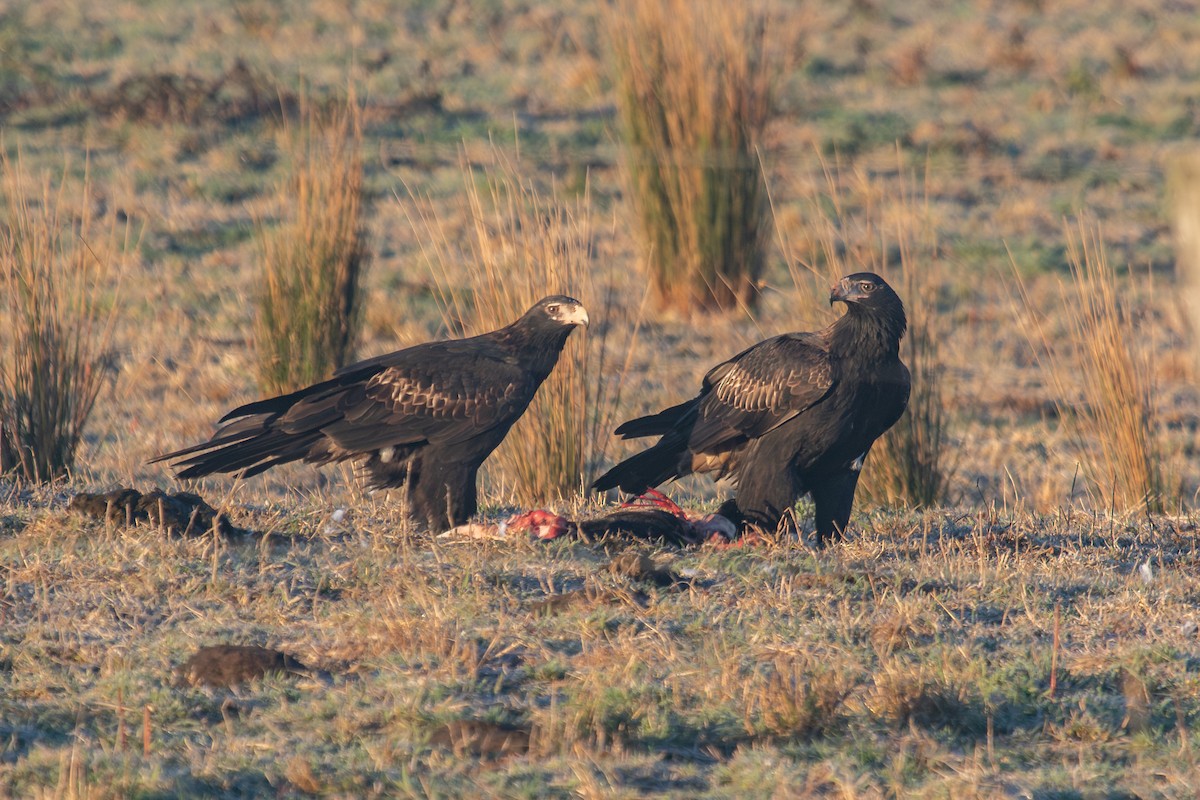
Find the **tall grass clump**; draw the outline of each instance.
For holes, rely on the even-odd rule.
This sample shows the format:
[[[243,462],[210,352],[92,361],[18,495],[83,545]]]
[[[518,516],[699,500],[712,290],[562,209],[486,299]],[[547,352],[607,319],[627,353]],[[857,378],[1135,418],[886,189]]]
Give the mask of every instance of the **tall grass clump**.
[[[948,445],[949,412],[945,362],[940,351],[944,327],[937,318],[935,303],[937,288],[935,274],[912,263],[910,251],[902,245],[900,268],[901,276],[899,289],[906,301],[909,325],[901,350],[902,358],[910,370],[912,388],[907,408],[899,420],[875,444],[870,454],[871,467],[862,480],[864,496],[882,504],[929,507],[943,502],[956,463]]]
[[[104,229],[95,218],[95,204],[87,171],[81,182],[70,180],[65,171],[56,188],[49,178],[34,179],[25,172],[19,160],[1,160],[5,224],[0,229],[0,278],[3,282],[3,318],[0,333],[0,445],[6,464],[26,479],[43,483],[63,477],[72,469],[83,432],[104,382],[104,365],[112,333],[114,284],[128,243],[115,228]]]
[[[867,175],[856,174],[850,189],[842,189],[837,171],[826,170],[827,195],[813,198],[798,256],[793,262],[793,283],[802,294],[812,294],[816,274],[816,287],[823,296],[831,283],[842,276],[859,271],[872,271],[884,276],[903,299],[909,327],[901,344],[901,357],[911,372],[911,392],[907,409],[898,422],[874,444],[861,477],[858,495],[880,505],[930,506],[944,501],[956,467],[956,459],[949,445],[952,422],[946,360],[942,347],[950,323],[937,307],[938,296],[947,279],[929,206],[914,189],[915,180],[907,179],[899,193],[887,198]],[[815,296],[804,300],[805,307],[817,307],[824,298]],[[845,192],[853,193],[856,202],[850,204]],[[783,241],[786,253],[791,243]]]
[[[768,57],[765,16],[743,4],[706,0],[619,0],[606,15],[630,190],[655,291],[662,306],[723,310],[754,305],[766,258],[772,221],[758,149],[775,108],[774,81],[780,70]]]
[[[1027,321],[1025,331],[1055,392],[1058,411],[1079,451],[1084,474],[1105,504],[1122,509],[1144,508],[1148,513],[1160,512],[1179,500],[1180,482],[1172,465],[1162,423],[1155,402],[1154,364],[1150,348],[1141,345],[1132,304],[1136,288],[1130,276],[1122,279],[1109,263],[1099,225],[1079,220],[1075,229],[1066,228],[1069,283],[1059,283],[1056,310],[1061,331],[1050,331],[1051,324],[1013,265]]]
[[[422,252],[447,329],[454,335],[472,336],[508,325],[543,296],[559,293],[575,297],[585,305],[592,320],[591,329],[572,334],[553,373],[543,384],[529,408],[485,466],[488,483],[519,504],[536,504],[580,494],[587,476],[603,460],[636,327],[624,325],[632,316],[616,294],[621,275],[604,285],[594,258],[590,200],[587,192],[570,202],[522,177],[516,163],[494,148],[483,166],[473,166],[465,157],[462,169],[465,186],[462,226],[435,215],[416,197],[405,207],[421,242]],[[614,342],[616,330],[626,331],[629,338]]]
[[[264,278],[255,327],[260,385],[266,391],[280,394],[326,378],[353,358],[361,325],[361,284],[368,260],[364,213],[361,112],[353,98],[325,108],[309,100],[302,104],[298,128],[285,130],[294,166],[292,173],[278,188],[283,219],[277,227],[258,226]]]

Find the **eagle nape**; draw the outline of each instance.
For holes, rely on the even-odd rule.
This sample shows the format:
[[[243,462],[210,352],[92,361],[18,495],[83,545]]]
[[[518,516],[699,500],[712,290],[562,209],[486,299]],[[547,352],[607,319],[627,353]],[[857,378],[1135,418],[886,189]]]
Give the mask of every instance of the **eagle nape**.
[[[764,340],[708,370],[695,397],[656,414],[630,420],[615,431],[626,438],[660,437],[655,444],[621,461],[592,484],[597,491],[619,488],[635,494],[691,473],[731,479],[736,493],[718,512],[742,527],[774,531],[783,526],[795,529],[793,510],[798,499],[809,494],[815,506],[815,540],[818,545],[845,534],[861,469],[875,440],[897,421],[907,405],[911,378],[898,353],[907,325],[902,300],[881,276],[864,272],[845,276],[830,289],[829,304],[844,303],[847,312],[820,331],[787,333]]]
[[[298,461],[316,465],[353,460],[366,473],[373,488],[401,488],[405,493],[412,519],[436,532],[465,523],[477,512],[477,470],[527,408],[541,384],[550,375],[572,330],[590,322],[580,301],[558,294],[541,299],[510,325],[480,336],[426,343],[355,363],[338,370],[330,379],[290,393],[253,402],[228,412],[210,440],[157,457],[151,463],[172,460],[181,480],[221,473],[250,477],[278,465]]]

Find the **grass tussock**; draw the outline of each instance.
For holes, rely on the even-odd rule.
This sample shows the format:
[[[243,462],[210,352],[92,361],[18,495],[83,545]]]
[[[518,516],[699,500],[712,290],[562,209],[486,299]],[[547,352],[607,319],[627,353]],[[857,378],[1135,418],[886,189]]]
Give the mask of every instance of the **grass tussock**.
[[[778,655],[760,686],[751,681],[747,688],[747,711],[757,717],[757,724],[747,724],[748,733],[760,733],[772,739],[810,739],[823,734],[837,725],[846,713],[845,703],[858,686],[859,677],[854,668],[844,664],[834,666],[818,663],[816,658]]]
[[[622,133],[627,150],[628,181],[655,289],[662,306],[726,310],[755,303],[771,233],[771,216],[758,148],[774,111],[776,65],[769,59],[766,16],[743,5],[706,0],[696,3],[685,0],[622,0],[606,14]]]
[[[1136,288],[1131,274],[1121,279],[1109,262],[1099,227],[1080,220],[1076,229],[1066,228],[1069,284],[1059,283],[1056,307],[1061,331],[1055,333],[1018,274],[1018,288],[1026,313],[1026,336],[1038,354],[1055,394],[1058,410],[1078,448],[1085,476],[1104,503],[1125,510],[1142,507],[1149,513],[1161,512],[1178,502],[1181,483],[1175,471],[1156,404],[1153,353],[1141,342],[1133,305]]]
[[[859,483],[859,496],[879,505],[930,506],[943,502],[957,465],[949,444],[951,420],[946,358],[941,345],[950,325],[936,303],[947,278],[927,197],[918,196],[911,175],[899,193],[888,196],[867,174],[856,174],[850,191],[839,189],[840,177],[827,169],[826,196],[812,198],[809,217],[795,247],[797,256],[788,260],[793,266],[793,283],[802,294],[825,293],[829,284],[844,275],[862,271],[875,271],[890,282],[904,301],[909,326],[901,347],[901,357],[910,370],[912,387],[907,410],[897,423],[875,443]],[[820,307],[823,296],[815,296],[801,304],[807,307]],[[789,241],[783,240],[785,252],[792,251]]]
[[[83,432],[104,382],[105,363],[112,330],[114,285],[128,241],[115,227],[106,228],[96,217],[96,203],[86,168],[81,182],[72,180],[65,171],[56,188],[48,177],[36,178],[25,172],[20,159],[3,159],[1,184],[8,223],[0,229],[0,278],[3,282],[4,319],[0,376],[0,466],[16,469],[26,479],[44,483],[64,476],[72,469]]]
[[[419,209],[414,221],[445,326],[456,335],[476,335],[508,325],[542,296],[561,293],[580,299],[594,321],[591,330],[572,334],[553,373],[545,382],[527,410],[486,465],[489,482],[506,498],[527,506],[581,493],[587,475],[603,460],[627,364],[611,363],[613,352],[626,359],[637,329],[628,325],[633,316],[616,301],[613,286],[601,286],[592,255],[591,209],[587,192],[572,202],[544,192],[520,174],[516,163],[493,149],[490,163],[480,168],[464,162],[465,230],[457,231],[448,219],[439,219]],[[620,343],[609,340],[619,329],[629,338]]]
[[[958,675],[948,677],[940,673],[939,669],[927,663],[910,664],[894,659],[887,662],[875,673],[873,685],[865,696],[864,702],[869,714],[899,729],[912,725],[928,729],[950,729],[965,733],[979,733],[983,727],[982,711],[968,696],[968,689]]]
[[[294,165],[293,173],[278,187],[280,205],[284,210],[284,219],[277,228],[259,227],[263,269],[263,289],[259,299],[255,331],[260,383],[267,392],[282,393],[322,380],[353,358],[361,325],[361,284],[369,257],[365,225],[361,112],[354,97],[326,108],[308,101],[302,104],[298,129],[285,131]]]

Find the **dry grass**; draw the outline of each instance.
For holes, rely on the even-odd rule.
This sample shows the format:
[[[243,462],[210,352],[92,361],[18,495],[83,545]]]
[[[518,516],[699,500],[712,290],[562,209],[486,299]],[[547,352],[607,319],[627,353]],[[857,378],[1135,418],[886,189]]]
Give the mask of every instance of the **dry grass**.
[[[597,324],[571,336],[553,373],[489,462],[486,471],[500,496],[527,506],[580,495],[590,474],[604,458],[627,364],[613,361],[613,353],[624,360],[636,334],[628,325],[635,315],[617,303],[614,287],[601,284],[594,259],[590,200],[586,191],[574,200],[565,200],[553,189],[547,194],[519,172],[519,163],[492,147],[489,162],[479,168],[464,160],[462,175],[465,186],[465,230],[459,231],[450,221],[427,215],[418,199],[412,197],[410,218],[422,239],[422,252],[446,328],[454,335],[474,335],[506,326],[544,295],[565,294],[580,300]]]
[[[747,715],[758,723],[746,725],[749,733],[784,739],[811,739],[833,731],[847,714],[846,701],[858,687],[859,679],[853,664],[825,664],[813,656],[780,655],[775,656],[772,670],[767,671],[759,692],[752,692],[753,682],[747,688]]]
[[[10,461],[27,480],[47,482],[64,476],[72,469],[84,429],[103,385],[115,310],[116,281],[129,241],[121,237],[114,220],[97,220],[95,194],[86,169],[81,181],[73,180],[66,169],[56,188],[48,176],[36,177],[27,174],[19,157],[1,161],[3,196],[8,222],[0,231],[0,278],[3,282],[4,319],[3,352],[0,365],[0,450],[6,451],[1,461]]]
[[[1061,309],[1062,336],[1054,334],[1031,295],[1027,283],[1017,278],[1027,321],[1026,335],[1043,360],[1044,370],[1055,391],[1056,403],[1076,445],[1085,474],[1101,504],[1123,509],[1140,507],[1154,514],[1178,504],[1181,483],[1173,464],[1156,403],[1153,352],[1140,334],[1135,307],[1138,288],[1131,272],[1122,279],[1110,265],[1098,225],[1079,220],[1075,229],[1065,228],[1070,284],[1059,283],[1057,308]]]
[[[369,257],[364,219],[361,111],[354,96],[325,108],[309,100],[302,104],[298,128],[284,130],[293,162],[292,174],[278,187],[278,200],[285,216],[277,228],[259,226],[263,279],[255,327],[260,384],[267,393],[285,393],[326,378],[353,358],[361,323],[361,284]]]
[[[957,785],[995,781],[1034,788],[1055,786],[1065,757],[1080,791],[1138,790],[1142,769],[1194,782],[1200,768],[1189,746],[1200,707],[1200,688],[1188,663],[1197,655],[1192,598],[1198,587],[1191,536],[1121,517],[1119,542],[1108,537],[1109,519],[1087,515],[976,517],[966,521],[940,514],[878,516],[876,527],[831,551],[815,554],[798,544],[732,550],[635,547],[636,551],[693,577],[693,587],[638,585],[604,567],[625,548],[621,543],[431,540],[402,533],[399,512],[385,503],[358,508],[338,531],[321,532],[330,510],[315,504],[237,509],[238,523],[275,536],[213,545],[210,537],[170,539],[152,525],[126,530],[68,515],[46,490],[0,504],[4,629],[0,646],[0,727],[9,757],[0,767],[0,795],[33,796],[39,791],[103,795],[241,796],[269,793],[282,784],[356,796],[572,795],[592,779],[604,793],[693,797],[828,796],[831,784],[857,787],[854,796],[939,796]],[[232,693],[173,685],[173,668],[202,645],[224,641],[283,648],[331,678],[267,676]],[[1057,692],[1047,692],[1052,640],[1063,650]],[[587,598],[546,612],[541,601],[576,590]],[[1151,583],[1129,571],[1151,553],[1156,559]]]
[[[777,65],[770,61],[766,16],[746,5],[715,1],[654,0],[618,2],[606,15],[626,156],[628,181],[643,240],[643,248],[661,305],[690,309],[730,309],[755,304],[769,244],[771,220],[759,152],[765,129],[773,114]]]
[[[1008,275],[1004,241],[1040,290],[1062,263],[1061,214],[1083,203],[1101,219],[1113,262],[1150,265],[1166,290],[1173,242],[1163,220],[1162,153],[1197,136],[1195,115],[1178,98],[1200,60],[1196,13],[1187,4],[943,3],[774,4],[809,17],[794,42],[805,60],[780,74],[781,110],[764,143],[780,228],[799,236],[814,195],[849,219],[891,219],[908,172],[895,170],[897,141],[910,169],[928,163],[929,206],[947,275],[938,312],[952,325],[941,352],[955,369],[953,449],[962,455],[946,511],[860,508],[856,535],[818,554],[793,541],[731,550],[636,547],[687,582],[660,588],[607,570],[621,541],[484,542],[414,536],[392,498],[355,492],[351,469],[280,468],[250,482],[212,482],[210,500],[268,538],[217,542],[83,521],[63,509],[64,495],[91,483],[166,481],[143,460],[196,433],[251,391],[254,354],[245,337],[260,270],[253,223],[274,213],[274,127],[252,113],[231,124],[226,101],[106,111],[92,101],[170,75],[196,74],[210,88],[240,60],[284,85],[345,86],[347,52],[368,99],[363,168],[371,194],[415,188],[464,252],[462,172],[456,154],[520,130],[523,178],[591,188],[597,277],[635,275],[643,257],[610,129],[616,125],[614,89],[580,90],[605,55],[595,3],[529,0],[397,2],[278,4],[139,3],[113,12],[73,0],[45,0],[0,18],[0,113],[8,130],[20,130],[32,172],[93,149],[92,173],[108,207],[148,226],[136,280],[126,278],[115,337],[121,388],[96,402],[71,484],[36,488],[0,480],[0,797],[221,797],[326,795],[339,797],[994,798],[1192,797],[1200,784],[1197,514],[1107,513],[1097,491],[1066,505],[1076,453],[998,275]],[[671,314],[648,318],[628,354],[618,321],[607,363],[632,366],[624,394],[632,414],[666,406],[692,391],[706,368],[756,337],[828,321],[826,302],[764,291],[753,323],[734,315],[702,325]],[[449,334],[423,289],[422,230],[396,223],[385,202],[369,212],[373,259],[367,280],[379,323],[364,330],[363,352]],[[227,641],[278,647],[331,674],[329,681],[271,677],[229,693],[171,686],[171,671],[199,645]],[[1198,400],[1190,370],[1159,370],[1157,399],[1190,475],[1200,475],[1195,440]],[[1164,290],[1136,319],[1167,364],[1185,357]],[[813,152],[840,153],[848,166],[828,190]],[[906,76],[895,56],[935,41]],[[1024,498],[1043,485],[1046,515],[1028,513]],[[712,508],[682,488],[672,494],[697,512]],[[641,286],[619,295],[623,307],[637,308]],[[1127,46],[1132,68],[1105,59]],[[836,701],[842,677],[856,687],[839,706]],[[466,284],[458,258],[446,280]],[[763,280],[788,282],[769,266]]]

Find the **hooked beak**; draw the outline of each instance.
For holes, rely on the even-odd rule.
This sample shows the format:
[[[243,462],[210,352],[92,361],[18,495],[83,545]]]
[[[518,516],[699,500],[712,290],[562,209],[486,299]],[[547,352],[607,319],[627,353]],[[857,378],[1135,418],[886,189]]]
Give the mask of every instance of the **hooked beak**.
[[[570,308],[564,316],[562,322],[582,326],[586,329],[589,325],[590,321],[587,311],[581,304]]]
[[[850,287],[848,281],[843,278],[831,288],[829,299],[830,306],[839,301],[844,302],[848,302],[848,298],[850,291]]]

